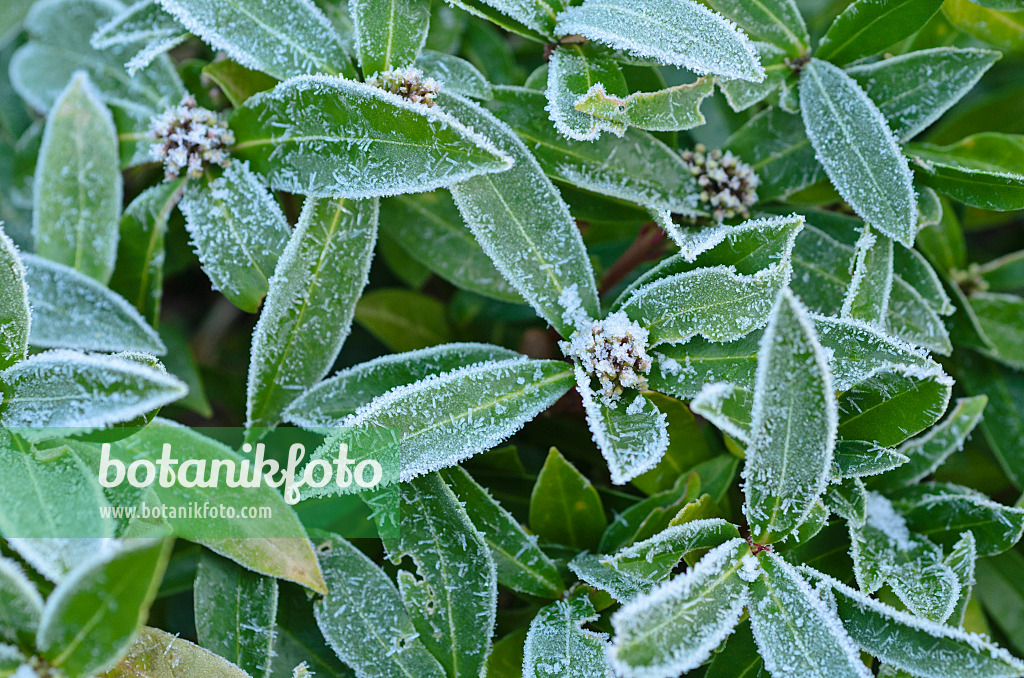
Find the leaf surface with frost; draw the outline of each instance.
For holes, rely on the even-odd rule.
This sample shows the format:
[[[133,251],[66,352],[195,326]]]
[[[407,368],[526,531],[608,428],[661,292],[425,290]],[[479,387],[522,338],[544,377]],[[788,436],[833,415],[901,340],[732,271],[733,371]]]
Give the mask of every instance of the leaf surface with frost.
[[[144,627],[123,660],[106,674],[106,678],[207,678],[212,675],[224,678],[249,678],[248,674],[221,657],[181,638],[156,628]]]
[[[131,77],[151,64],[154,59],[176,47],[188,38],[188,33],[171,15],[164,11],[157,0],[141,0],[124,9],[107,22],[99,25],[90,42],[95,49],[104,50],[114,47],[121,47],[138,50],[124,66]]]
[[[593,87],[575,101],[575,109],[583,114],[588,114],[609,124],[621,127],[629,126],[651,131],[675,131],[686,130],[705,124],[705,119],[700,110],[700,104],[714,91],[714,79],[702,78],[695,82],[651,92],[636,92],[624,96],[599,85]]]
[[[860,320],[874,326],[881,326],[888,313],[889,302],[893,284],[893,240],[883,235],[871,232],[866,226],[856,248],[853,274],[842,309],[842,317]]]
[[[356,55],[364,75],[369,76],[379,72],[411,66],[418,56],[426,38],[430,20],[430,0],[356,0],[348,4],[354,30]]]
[[[753,39],[768,42],[786,50],[790,57],[798,58],[806,53],[809,43],[808,31],[801,12],[794,0],[760,0],[756,2],[750,2],[746,0],[705,0],[707,5],[733,21]]]
[[[605,651],[608,642],[606,634],[592,631],[583,627],[586,623],[596,621],[599,617],[586,595],[565,600],[557,601],[541,609],[531,622],[524,649],[523,678],[606,678],[612,674]]]
[[[623,548],[613,555],[603,557],[601,563],[630,576],[657,581],[666,578],[686,555],[694,551],[716,547],[740,536],[736,526],[720,518],[706,518],[670,526],[652,537]]]
[[[554,50],[550,56],[546,92],[548,113],[551,121],[562,135],[577,141],[589,141],[599,138],[603,130],[621,136],[625,130],[623,123],[612,123],[587,111],[581,111],[573,106],[594,91],[607,91],[616,96],[625,96],[628,91],[625,79],[616,62],[604,54],[591,48],[578,45],[564,45]]]
[[[9,367],[25,357],[27,350],[31,328],[31,313],[26,278],[26,272],[16,246],[4,231],[0,228],[0,370]]]

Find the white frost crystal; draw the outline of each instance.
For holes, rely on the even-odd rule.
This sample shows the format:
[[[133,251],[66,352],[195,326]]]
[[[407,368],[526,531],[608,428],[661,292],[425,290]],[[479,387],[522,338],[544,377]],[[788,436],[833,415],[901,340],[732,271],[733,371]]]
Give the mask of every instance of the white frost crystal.
[[[434,105],[434,99],[441,90],[441,84],[432,77],[425,77],[423,72],[419,69],[414,66],[375,73],[365,82],[370,85],[391,92],[413,103],[422,103],[429,107]]]
[[[651,370],[651,359],[647,352],[648,331],[629,319],[624,312],[618,312],[601,321],[594,321],[589,328],[582,328],[574,334],[569,342],[563,342],[562,347],[567,356],[574,358],[587,373],[599,380],[603,395],[609,402],[616,403],[625,388],[644,390],[648,387],[645,376]]]
[[[723,152],[719,150],[709,152],[703,144],[698,144],[693,151],[682,151],[682,158],[687,168],[696,179],[701,189],[700,201],[711,208],[714,218],[719,221],[738,216],[745,218],[750,216],[749,207],[758,201],[756,190],[760,181],[752,167],[730,151]]]
[[[182,171],[187,169],[187,177],[198,178],[202,176],[205,166],[212,165],[227,167],[231,161],[225,149],[235,142],[234,134],[215,112],[198,106],[193,96],[187,94],[178,105],[153,118],[149,134],[158,141],[151,147],[151,157],[165,165],[166,180],[177,179]]]

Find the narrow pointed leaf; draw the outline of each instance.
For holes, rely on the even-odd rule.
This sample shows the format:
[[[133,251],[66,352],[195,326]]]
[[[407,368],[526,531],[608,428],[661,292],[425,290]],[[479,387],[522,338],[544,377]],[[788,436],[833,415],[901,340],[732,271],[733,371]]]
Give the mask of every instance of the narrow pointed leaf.
[[[963,203],[983,209],[1004,211],[1024,209],[1024,162],[1020,159],[1024,148],[1024,135],[981,133],[966,138],[949,146],[937,146],[930,144],[916,144],[908,147],[907,152],[913,159],[915,169],[922,182]]]
[[[697,550],[713,548],[740,536],[736,527],[723,519],[708,518],[671,526],[652,537],[619,550],[613,555],[602,558],[602,563],[630,576],[657,581],[666,578],[686,555]]]
[[[67,265],[105,284],[110,278],[116,257],[122,192],[117,135],[112,116],[85,74],[80,72],[73,78],[51,109],[42,141],[34,185],[33,230],[36,253],[45,258]]]
[[[934,424],[945,410],[950,397],[953,380],[936,367],[924,368],[895,365],[880,370],[854,386],[840,396],[837,401],[839,414],[839,435],[844,439],[869,441],[884,447],[892,447]]]
[[[766,76],[762,82],[754,83],[743,80],[719,81],[719,88],[725,96],[730,108],[735,112],[742,112],[764,100],[774,92],[784,86],[788,86],[785,82],[792,72],[787,54],[783,49],[772,44],[760,42],[755,43],[762,65],[765,70]]]
[[[751,439],[751,426],[754,395],[752,390],[727,383],[721,382],[707,385],[697,395],[691,403],[692,410],[710,421],[723,432],[741,442],[749,443]]]
[[[845,480],[838,484],[831,484],[826,492],[825,499],[827,505],[830,510],[847,521],[853,527],[863,526],[867,517],[867,493],[863,482],[858,477]]]
[[[30,332],[31,316],[25,270],[17,248],[4,231],[0,228],[0,370],[9,367],[25,357],[27,350]]]
[[[411,66],[416,59],[425,41],[430,18],[430,3],[424,0],[357,0],[349,5],[354,30],[356,51],[362,71],[367,76],[383,71]]]
[[[276,426],[284,410],[297,395],[316,384],[330,370],[350,330],[356,304],[366,283],[377,234],[377,201],[326,200],[308,199],[270,282],[268,296],[253,335],[247,397],[247,427]]]
[[[546,92],[547,108],[551,121],[562,135],[577,141],[589,141],[600,137],[602,131],[620,135],[625,131],[623,122],[610,122],[602,117],[595,117],[591,111],[575,108],[576,103],[584,100],[593,92],[607,92],[615,96],[625,96],[628,90],[625,79],[616,62],[594,49],[578,45],[566,45],[554,50],[550,57]]]
[[[204,678],[214,675],[224,678],[246,678],[250,675],[219,656],[177,636],[155,628],[144,627],[125,657],[119,664],[105,674],[105,678]]]
[[[758,2],[746,2],[742,0],[705,0],[705,4],[733,21],[753,39],[768,42],[786,50],[791,57],[800,57],[805,54],[809,45],[808,31],[801,13],[794,0],[762,0]]]
[[[844,64],[876,53],[909,36],[925,25],[942,5],[942,0],[857,0],[848,6],[844,12],[835,20],[819,43],[816,57],[837,64]]]
[[[760,543],[771,543],[783,538],[799,526],[825,489],[831,467],[836,437],[837,415],[832,383],[826,360],[803,305],[786,289],[780,296],[761,344],[746,465],[744,472],[745,513],[750,524],[753,538]]]
[[[612,673],[605,650],[607,645],[607,634],[596,632],[583,628],[583,624],[597,620],[598,616],[593,606],[586,597],[578,597],[563,601],[557,601],[541,609],[530,625],[524,649],[523,678],[557,678],[571,676],[575,678],[605,678]]]
[[[702,78],[691,84],[681,85],[652,92],[636,92],[622,97],[601,87],[595,87],[576,101],[575,106],[577,110],[616,125],[629,126],[652,131],[668,131],[687,130],[704,124],[705,119],[699,108],[703,100],[713,93],[714,81],[710,78]]]
[[[591,482],[563,457],[557,449],[551,448],[533,489],[530,501],[530,529],[545,541],[582,549],[591,548],[596,546],[607,523],[599,494]]]
[[[614,600],[624,603],[649,593],[656,583],[652,580],[638,577],[616,570],[601,562],[602,557],[586,552],[582,552],[568,563],[568,567],[583,583],[597,590],[608,593]]]
[[[838,442],[833,456],[832,477],[837,478],[850,478],[879,475],[907,464],[908,458],[903,452],[879,446],[870,442],[858,440],[843,440]]]

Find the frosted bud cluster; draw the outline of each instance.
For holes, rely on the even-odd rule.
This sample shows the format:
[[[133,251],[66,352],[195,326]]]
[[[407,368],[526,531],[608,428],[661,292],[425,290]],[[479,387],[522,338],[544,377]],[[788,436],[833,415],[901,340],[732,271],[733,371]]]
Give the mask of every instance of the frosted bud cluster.
[[[752,167],[730,151],[713,150],[709,153],[703,144],[699,144],[691,151],[687,150],[682,153],[682,158],[689,171],[696,179],[701,190],[700,201],[710,208],[715,219],[719,221],[738,216],[746,218],[750,215],[749,209],[757,200],[756,190],[760,182]]]
[[[413,67],[408,67],[401,69],[389,70],[376,73],[365,82],[370,85],[398,95],[413,103],[422,103],[429,107],[434,106],[434,99],[441,89],[441,84],[432,77],[425,77],[420,69]]]
[[[170,180],[178,177],[185,169],[189,178],[199,178],[207,165],[229,166],[231,160],[225,149],[235,141],[234,134],[215,112],[198,106],[193,96],[186,95],[180,104],[153,118],[150,134],[158,140],[151,150],[151,158],[164,164],[166,178]]]
[[[645,376],[651,370],[651,359],[647,352],[648,331],[629,319],[624,312],[618,312],[600,321],[594,321],[589,328],[585,328],[574,333],[570,341],[562,343],[563,351],[578,362],[588,374],[597,378],[600,383],[603,396],[612,402],[617,401],[625,388],[647,389]]]

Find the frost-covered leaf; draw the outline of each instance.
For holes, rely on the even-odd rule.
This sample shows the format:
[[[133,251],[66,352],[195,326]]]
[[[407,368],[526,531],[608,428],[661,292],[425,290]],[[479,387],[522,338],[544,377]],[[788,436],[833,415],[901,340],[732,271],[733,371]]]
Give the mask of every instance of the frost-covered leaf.
[[[842,317],[862,321],[874,326],[881,326],[887,316],[893,283],[893,239],[877,233],[873,233],[866,225],[857,244],[852,278],[842,308]]]
[[[582,625],[598,620],[598,615],[587,597],[581,596],[565,600],[557,601],[541,609],[530,625],[524,649],[523,678],[606,678],[612,675],[606,652],[607,634],[588,630]]]
[[[229,59],[221,59],[208,64],[202,68],[202,75],[209,77],[221,90],[235,108],[239,107],[255,94],[271,89],[278,84],[278,80],[264,73],[247,68]]]
[[[407,67],[415,61],[426,39],[430,18],[430,3],[426,0],[354,0],[348,4],[354,30],[356,51],[361,69],[366,76],[379,72]]]
[[[26,356],[31,326],[31,313],[26,282],[26,272],[16,246],[6,233],[0,227],[0,370],[9,367]]]
[[[490,99],[493,93],[490,84],[482,73],[471,63],[461,58],[441,52],[426,49],[416,58],[415,65],[427,75],[440,82],[445,90],[453,93],[480,99]]]
[[[963,532],[944,560],[957,577],[960,584],[959,595],[952,614],[946,623],[963,628],[967,606],[971,601],[975,583],[975,568],[978,557],[975,539],[972,532]]]
[[[981,678],[992,678],[1018,675],[1024,671],[1024,663],[981,636],[948,626],[935,623],[912,615],[875,600],[819,572],[807,569],[803,573],[830,588],[835,597],[837,612],[848,634],[862,649],[885,662],[923,678],[961,678],[966,675]]]
[[[325,639],[344,662],[357,670],[357,675],[378,678],[400,678],[404,676],[416,676],[424,678],[446,678],[445,668],[427,650],[394,584],[376,564],[347,541],[338,536],[324,540],[317,549],[327,585],[327,595],[315,604],[314,611],[317,623]]]
[[[705,120],[699,105],[714,91],[714,81],[710,78],[702,78],[691,84],[680,85],[652,92],[637,92],[624,96],[599,86],[592,88],[575,102],[576,110],[606,121],[613,125],[630,126],[652,131],[666,131],[687,130],[704,124]]]
[[[849,478],[878,475],[899,467],[907,463],[908,459],[903,452],[879,446],[871,442],[858,440],[843,440],[838,442],[833,458],[832,474],[833,478]]]
[[[361,455],[370,455],[387,469],[397,470],[398,478],[384,476],[382,483],[396,480],[407,481],[429,472],[448,467],[500,443],[563,395],[572,384],[573,376],[565,362],[512,359],[482,362],[458,368],[439,375],[431,375],[417,382],[396,387],[369,402],[338,424],[347,429],[328,438],[311,459],[334,459],[339,442],[347,442],[357,464]],[[307,496],[317,496],[332,489],[310,488]]]
[[[564,590],[564,584],[555,564],[537,545],[536,537],[527,534],[518,521],[495,500],[488,491],[477,483],[466,471],[459,467],[455,467],[441,471],[441,477],[463,505],[489,549],[497,569],[497,581],[503,585],[520,592],[544,598],[557,598]]]
[[[945,420],[932,428],[924,435],[905,442],[897,451],[908,458],[908,463],[880,478],[878,482],[882,487],[891,488],[916,484],[935,471],[953,453],[962,449],[967,438],[980,421],[989,398],[983,395],[957,399]]]
[[[219,178],[189,186],[180,204],[193,245],[213,285],[238,307],[249,312],[255,312],[269,288],[269,281],[289,238],[289,227],[279,206],[245,162],[234,162]]]
[[[38,650],[49,663],[70,675],[92,675],[112,666],[129,651],[155,597],[169,558],[172,540],[131,540],[120,543],[108,553],[101,553],[79,564],[54,590],[48,597],[36,639]]]
[[[556,448],[551,448],[534,486],[530,500],[530,529],[546,541],[582,549],[596,547],[607,524],[601,499],[593,484],[562,456]]]
[[[509,0],[451,0],[449,4],[492,22],[506,29],[524,36],[536,42],[552,42],[556,16],[569,4],[560,0],[531,0],[527,1]]]
[[[207,678],[214,675],[223,678],[249,678],[249,674],[219,656],[177,636],[155,628],[143,627],[137,639],[121,662],[105,674],[105,678]]]
[[[636,392],[628,392],[626,397],[614,403],[606,402],[592,390],[590,376],[577,364],[575,371],[577,384],[593,439],[608,463],[612,482],[621,485],[652,469],[661,459],[668,445],[667,424],[666,417],[653,402]]]
[[[195,623],[200,646],[228,660],[254,678],[267,678],[270,673],[276,629],[275,625],[278,603],[278,584],[276,579],[251,572],[228,560],[205,551],[199,556],[194,589]]]
[[[678,214],[690,215],[697,213],[697,184],[683,164],[679,154],[651,135],[636,129],[628,129],[621,138],[607,134],[592,142],[578,142],[567,139],[555,131],[544,109],[544,94],[521,88],[504,87],[496,88],[495,95],[499,105],[493,113],[513,129],[527,146],[550,178],[567,183],[582,189],[654,208],[666,209]]]
[[[998,554],[1010,548],[1019,541],[1024,531],[1024,509],[1004,506],[973,490],[952,484],[930,483],[906,488],[892,495],[893,504],[914,531],[930,538],[943,546],[952,546],[965,530],[973,533],[979,555],[986,556]]]
[[[591,264],[576,224],[554,185],[544,175],[540,166],[514,132],[487,112],[466,100],[453,96],[443,98],[440,103],[473,129],[485,132],[500,149],[502,155],[514,158],[515,166],[506,172],[478,176],[452,186],[452,193],[466,224],[505,277],[536,310],[546,320],[565,337],[569,337],[575,328],[573,322],[564,316],[573,312],[570,302],[592,318],[599,316],[596,284]]]
[[[148,367],[125,357],[92,355],[66,350],[52,350],[31,357],[0,373],[0,390],[4,397],[4,407],[0,414],[0,425],[7,427],[33,427],[24,434],[45,437],[55,433],[64,434],[68,432],[51,430],[65,427],[84,432],[131,420],[178,399],[188,393],[185,384],[162,370]]]
[[[90,351],[114,352],[133,350],[162,356],[167,350],[158,334],[146,322],[132,305],[122,297],[75,269],[26,253],[23,257],[33,316],[30,343],[35,346],[47,348],[69,348]]]
[[[825,171],[818,161],[801,119],[777,107],[769,107],[755,115],[727,139],[723,146],[750,163],[760,180],[757,192],[761,202],[784,197],[825,179]]]
[[[780,88],[792,71],[788,62],[789,58],[784,50],[772,44],[760,42],[754,43],[766,74],[765,78],[762,82],[754,83],[744,80],[720,80],[718,84],[730,107],[735,112],[741,112],[764,100],[776,90]]]
[[[867,493],[863,482],[859,478],[845,479],[837,484],[830,485],[826,491],[825,500],[829,510],[846,520],[851,526],[858,527],[863,525],[867,516]]]
[[[840,421],[838,431],[842,439],[871,441],[883,447],[892,447],[934,424],[946,409],[951,393],[953,380],[936,366],[923,368],[914,366],[895,365],[881,369],[840,395],[837,400]]]
[[[680,345],[664,345],[652,352],[653,364],[651,373],[648,377],[648,384],[652,389],[684,399],[696,397],[706,384],[729,383],[752,389],[755,377],[757,353],[760,333],[752,332],[745,337],[729,342],[722,343],[695,337]]]
[[[767,670],[773,678],[799,678],[816,674],[847,678],[869,678],[872,674],[861,660],[859,652],[833,611],[828,608],[798,572],[779,555],[768,552],[758,560],[751,585],[749,609],[753,633]]]
[[[395,543],[385,542],[389,557],[396,563],[408,555],[416,565],[416,574],[403,571],[398,574],[399,590],[424,645],[439,661],[452,678],[475,678],[484,673],[496,616],[497,592],[496,568],[487,544],[471,522],[464,506],[436,472],[404,483],[400,486],[401,520],[399,535]]]
[[[691,471],[678,475],[674,484],[669,488],[651,495],[619,513],[602,534],[599,550],[606,553],[651,537],[673,525],[714,515],[713,501],[709,504],[710,495],[701,495],[701,474],[705,474],[710,491],[714,492],[715,474],[725,477],[724,483],[731,482],[736,466],[728,462],[722,466],[720,458],[699,464]]]
[[[606,93],[617,97],[626,96],[628,91],[625,79],[617,63],[605,54],[589,46],[579,45],[564,45],[554,50],[550,56],[546,92],[548,113],[558,132],[564,136],[577,141],[589,141],[600,137],[603,131],[621,136],[625,130],[625,124],[620,121],[610,122],[604,117],[598,117],[585,108],[576,109],[577,102],[583,102],[593,93]]]
[[[502,276],[463,222],[456,206],[448,193],[439,190],[429,194],[417,194],[413,196],[396,196],[381,203],[380,228],[385,235],[393,239],[415,260],[457,287],[505,301],[522,303],[522,298]]]
[[[412,384],[433,375],[437,376],[469,364],[512,359],[520,354],[491,344],[455,343],[394,355],[384,356],[342,371],[310,388],[287,408],[285,417],[289,422],[308,428],[337,426],[344,418],[353,414],[363,405],[397,387]]]
[[[713,655],[707,667],[706,678],[761,678],[763,674],[763,663],[751,631],[749,620],[744,620],[738,625],[733,633],[727,640],[724,646]]]
[[[247,396],[247,427],[275,426],[285,409],[296,397],[322,379],[333,365],[350,330],[356,303],[366,283],[377,234],[377,200],[321,200],[310,198],[305,204],[297,225],[277,264],[265,304],[253,334]]]
[[[804,307],[787,288],[780,294],[761,343],[746,464],[744,471],[745,514],[751,526],[751,533],[756,542],[769,544],[784,538],[801,524],[824,490],[829,477],[836,438],[837,414],[832,382],[825,357]]]
[[[855,575],[860,589],[871,594],[887,581],[899,599],[916,615],[938,622],[945,621],[952,613],[959,594],[959,579],[944,561],[942,551],[928,539],[910,531],[904,518],[896,512],[888,499],[875,492],[868,492],[865,523],[859,526],[851,524],[850,531]]]
[[[231,125],[236,135],[235,155],[250,160],[256,170],[267,175],[274,189],[320,197],[362,198],[428,191],[482,174],[505,171],[513,161],[476,130],[472,120],[454,119],[443,107],[412,103],[393,93],[362,83],[326,76],[307,76],[290,79],[269,92],[255,95],[233,113]]]
[[[751,43],[730,21],[699,3],[688,0],[641,0],[634,2],[619,0],[586,0],[582,5],[570,8],[558,16],[556,35],[580,35],[626,51],[636,56],[686,68],[701,74],[710,73],[726,77],[760,81],[765,76]]]
[[[602,557],[586,552],[582,552],[568,563],[569,569],[578,577],[580,581],[597,590],[606,592],[615,600],[623,603],[650,592],[656,582],[648,579],[639,578],[614,569],[602,563]]]
[[[175,182],[165,182],[144,191],[129,204],[121,218],[117,260],[110,282],[110,288],[127,298],[154,327],[159,319],[163,290],[164,264],[166,255],[164,243],[170,217],[184,191],[187,179],[183,178]]]
[[[11,642],[27,642],[33,639],[43,611],[44,601],[35,585],[26,575],[17,562],[9,558],[0,556],[0,639]]]
[[[935,269],[921,253],[916,250],[900,246],[894,248],[894,286],[900,279],[905,285],[899,285],[902,294],[908,287],[916,292],[933,311],[941,315],[951,315],[955,309]],[[935,195],[933,190],[925,188],[918,197],[923,197],[929,194]]]
[[[747,583],[739,574],[748,546],[743,539],[734,539],[713,549],[692,568],[644,596],[639,597],[622,606],[611,618],[615,632],[610,653],[612,664],[617,672],[630,678],[668,678],[693,669],[701,665],[736,626],[747,600]]]
[[[930,144],[915,144],[907,147],[907,153],[913,158],[914,168],[922,182],[966,204],[988,210],[1018,210],[1024,208],[1024,160],[1020,159],[1024,151],[1024,135],[992,133],[979,133],[948,146],[938,146]]]
[[[906,141],[917,135],[938,119],[970,90],[1001,55],[995,51],[972,48],[938,47],[933,49],[922,50],[848,68],[846,73],[854,78],[879,109],[900,141]]]
[[[84,72],[75,75],[55,103],[48,116],[34,182],[33,231],[36,254],[71,267],[105,284],[112,273],[116,256],[122,191],[117,134],[112,117]]]
[[[752,390],[726,383],[713,383],[704,387],[693,399],[690,406],[694,413],[698,414],[712,422],[715,426],[728,435],[744,443],[749,443],[753,403],[753,394]]]
[[[157,0],[140,0],[121,11],[107,22],[100,24],[91,38],[91,45],[98,50],[103,50],[113,47],[133,48],[139,50],[125,65],[129,76],[133,76],[140,70],[148,66],[156,57],[169,51],[186,40],[189,34],[173,17],[162,9]]]
[[[803,72],[800,82],[800,104],[805,126],[818,158],[839,194],[876,230],[908,246],[912,245],[916,232],[918,209],[910,170],[882,114],[854,80],[837,67],[818,59],[812,59]]]
[[[659,581],[666,578],[686,555],[699,550],[713,548],[740,536],[734,525],[720,518],[706,518],[670,526],[652,537],[623,548],[613,555],[603,557],[600,562],[626,575],[638,578]]]
[[[821,39],[815,57],[837,64],[844,64],[876,53],[909,36],[925,25],[941,6],[944,0],[855,0],[835,20]]]
[[[235,61],[245,66],[262,71],[279,79],[313,73],[325,73],[333,75],[354,75],[354,69],[333,26],[311,0],[222,0],[212,3],[201,0],[159,0],[164,9],[189,30],[216,49],[223,50]]]
[[[785,49],[789,56],[796,58],[803,56],[807,51],[809,44],[808,32],[802,15],[796,3],[792,0],[761,0],[757,2],[747,2],[743,0],[704,0],[707,5],[733,21],[753,39],[764,41]]]

